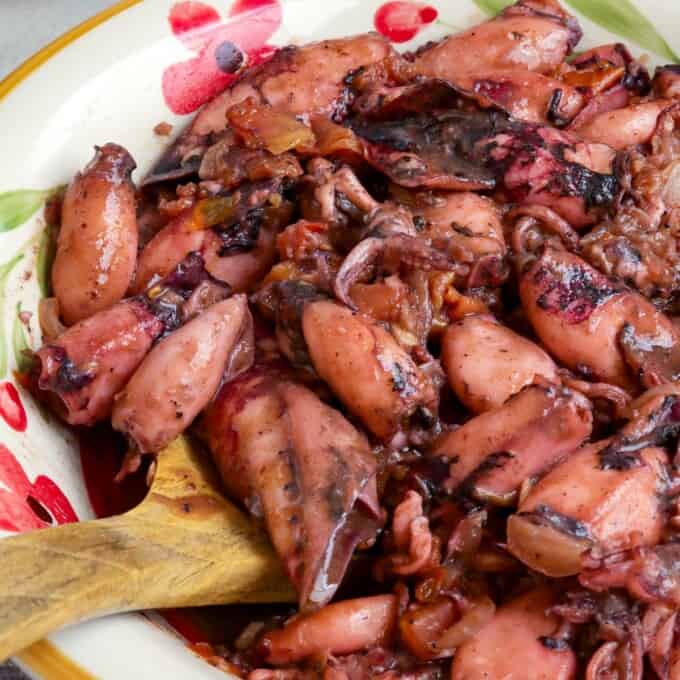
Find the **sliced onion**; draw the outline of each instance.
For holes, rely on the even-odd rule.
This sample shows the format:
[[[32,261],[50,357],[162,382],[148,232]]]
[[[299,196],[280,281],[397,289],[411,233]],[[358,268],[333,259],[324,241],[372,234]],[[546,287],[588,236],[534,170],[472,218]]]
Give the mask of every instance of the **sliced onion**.
[[[55,339],[65,332],[66,328],[60,319],[60,312],[59,303],[56,297],[45,298],[40,300],[38,306],[38,313],[41,330],[45,341],[49,342]]]
[[[471,602],[470,606],[466,610],[460,620],[442,634],[437,644],[438,647],[443,650],[454,650],[482,629],[492,618],[496,609],[494,602],[487,596],[483,596],[478,599]]]
[[[550,577],[559,578],[578,574],[581,569],[581,554],[591,546],[590,541],[583,539],[578,539],[560,532],[549,526],[535,524],[527,518],[520,515],[513,515],[508,519],[507,528],[508,549],[512,554],[529,567]]]

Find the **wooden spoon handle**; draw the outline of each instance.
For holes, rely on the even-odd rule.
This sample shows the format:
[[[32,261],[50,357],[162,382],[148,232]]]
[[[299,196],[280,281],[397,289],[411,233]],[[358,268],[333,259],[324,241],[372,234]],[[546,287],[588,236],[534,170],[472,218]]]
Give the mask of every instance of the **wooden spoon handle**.
[[[126,564],[123,545],[120,541],[115,519],[60,526],[56,528],[21,534],[4,539],[0,543],[0,659],[5,659],[54,630],[103,612],[121,611],[131,602],[136,585],[132,576],[132,565]],[[122,549],[116,558],[114,548],[118,543]]]
[[[161,526],[153,513],[135,511],[118,517],[67,525],[13,536],[0,541],[0,661],[8,657],[60,627],[104,614],[140,609],[238,602],[269,602],[292,601],[294,594],[269,546],[255,536],[240,532],[223,535],[219,551],[215,551],[214,536],[203,536],[205,543],[212,543],[210,556],[201,551],[200,523],[188,534],[179,527]]]

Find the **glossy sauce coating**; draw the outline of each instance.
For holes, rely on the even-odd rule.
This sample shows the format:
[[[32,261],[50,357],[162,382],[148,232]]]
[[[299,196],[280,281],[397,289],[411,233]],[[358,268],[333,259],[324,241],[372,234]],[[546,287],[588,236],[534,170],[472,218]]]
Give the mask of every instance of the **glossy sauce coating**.
[[[64,198],[56,258],[52,270],[52,283],[65,324],[73,324],[109,307],[123,298],[131,282],[136,266],[138,235],[136,217],[135,189],[130,176],[136,165],[129,153],[117,144],[107,144],[96,150],[95,156],[82,173],[78,174],[68,187]]]

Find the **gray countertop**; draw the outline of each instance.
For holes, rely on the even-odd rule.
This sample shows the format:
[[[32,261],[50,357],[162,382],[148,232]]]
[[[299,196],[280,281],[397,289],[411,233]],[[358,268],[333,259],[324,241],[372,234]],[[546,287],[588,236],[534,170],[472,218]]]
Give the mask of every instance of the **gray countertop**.
[[[63,33],[110,5],[114,4],[114,0],[0,0],[0,79],[2,79],[28,57]]]
[[[62,34],[94,14],[113,4],[113,0],[0,0],[0,81],[35,52]],[[26,676],[10,664],[0,665],[0,680],[27,680]]]

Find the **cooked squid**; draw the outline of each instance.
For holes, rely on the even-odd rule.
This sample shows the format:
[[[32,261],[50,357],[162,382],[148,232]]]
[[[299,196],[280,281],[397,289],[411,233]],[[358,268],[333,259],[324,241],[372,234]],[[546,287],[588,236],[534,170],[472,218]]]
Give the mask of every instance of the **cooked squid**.
[[[503,189],[509,198],[517,203],[548,205],[578,229],[593,224],[605,208],[613,203],[619,184],[613,170],[614,150],[604,144],[583,142],[576,135],[546,126],[520,122],[495,111],[463,111],[455,109],[412,112],[410,97],[401,109],[393,103],[390,117],[376,120],[361,115],[351,121],[352,129],[365,141],[367,160],[397,184],[412,188],[475,190]]]
[[[489,623],[478,631],[474,637],[463,644],[455,656],[451,670],[451,680],[466,680],[474,678],[493,680],[573,680],[576,676],[576,658],[567,639],[560,637],[560,618],[546,612],[556,599],[549,590],[541,588],[518,597],[499,609]]]
[[[39,319],[45,338],[23,383],[69,424],[105,427],[127,450],[117,480],[146,473],[142,455],[158,453],[179,434],[200,439],[214,461],[228,496],[262,524],[297,595],[297,604],[260,609],[238,636],[240,611],[198,648],[217,666],[250,680],[680,680],[680,66],[671,64],[647,71],[648,60],[617,42],[582,49],[580,23],[555,0],[519,0],[488,21],[401,54],[382,36],[372,33],[257,52],[254,67],[232,43],[234,82],[201,109],[136,190],[129,178],[135,162],[123,148],[107,143],[61,198],[51,199],[46,222],[62,222],[53,277],[55,297],[40,301]],[[416,3],[384,3],[375,14],[376,27],[417,15],[424,25],[436,18],[435,8]]]
[[[596,549],[601,555],[629,549],[632,545],[653,545],[659,541],[664,523],[662,498],[667,478],[667,456],[663,450],[653,446],[642,448],[627,456],[622,443],[622,451],[606,440],[587,446],[574,453],[537,483],[520,505],[517,513],[508,519],[508,547],[511,552],[533,569],[553,577],[567,576],[581,572],[584,552]],[[582,483],[587,477],[589,484]]]
[[[590,120],[582,124],[572,126],[570,130],[586,141],[606,144],[614,149],[621,150],[637,144],[645,144],[650,141],[655,130],[659,116],[672,102],[662,99],[648,102],[643,102],[597,114]]]
[[[283,629],[265,634],[259,643],[264,657],[272,665],[285,665],[324,653],[339,654],[348,654],[386,643],[394,634],[396,625],[397,603],[395,595],[382,595],[334,603],[318,612],[301,615],[286,624]]]
[[[431,455],[442,456],[451,461],[447,485],[460,493],[469,494],[483,502],[502,505],[512,504],[522,482],[549,469],[579,446],[590,434],[592,427],[591,405],[582,395],[557,386],[537,384],[531,385],[499,407],[476,416],[460,427],[441,436],[434,445]]]
[[[110,416],[115,397],[130,379],[157,339],[173,331],[198,313],[206,306],[225,297],[229,291],[206,272],[202,258],[196,253],[184,259],[170,274],[142,295],[126,299],[72,326],[43,346],[36,354],[35,372],[40,396],[47,398],[62,418],[71,425],[91,425]]]
[[[237,295],[209,307],[181,328],[159,342],[143,361],[122,391],[117,394],[111,418],[113,427],[127,435],[141,453],[151,453],[159,451],[185,430],[210,401],[223,378],[229,380],[250,367],[253,359],[253,337],[252,320],[244,295]]]
[[[231,107],[251,97],[280,111],[298,116],[320,115],[340,120],[345,116],[348,99],[348,88],[344,81],[349,73],[360,67],[384,59],[393,51],[388,41],[376,34],[366,34],[347,39],[329,40],[300,47],[290,46],[277,52],[271,60],[251,70],[233,86],[204,107],[168,152],[164,154],[145,181],[146,184],[190,175],[197,171],[203,154],[213,139],[227,131],[226,114]],[[316,73],[320,59],[324,64],[324,78],[318,79]]]
[[[36,355],[39,366],[38,388],[49,394],[52,405],[67,423],[74,425],[91,425],[110,416],[115,395],[123,388],[150,349],[153,343],[165,330],[165,325],[144,302],[133,298],[122,302],[72,326],[52,342],[43,346]]]
[[[606,277],[578,257],[565,250],[548,247],[521,276],[520,294],[524,310],[540,340],[565,366],[589,378],[613,384],[632,391],[637,389],[639,376],[644,386],[651,386],[661,380],[673,380],[677,370],[673,349],[677,341],[677,331],[671,321],[642,296],[626,287],[620,282]],[[656,361],[648,366],[645,362],[658,357],[664,367],[660,370]]]
[[[549,73],[564,60],[581,38],[581,31],[576,20],[556,2],[521,0],[506,8],[493,19],[445,39],[441,43],[421,49],[415,62],[419,72],[427,76],[453,80],[459,74],[471,74],[488,69],[509,69],[516,68],[539,73]]]
[[[360,419],[372,434],[393,446],[402,446],[415,437],[426,436],[435,424],[438,404],[438,393],[432,377],[414,362],[411,358],[379,324],[334,302],[319,300],[306,305],[302,317],[302,329],[312,363],[319,376],[331,387],[348,409]]]
[[[679,276],[677,238],[680,210],[680,178],[675,151],[680,148],[677,122],[680,110],[675,106],[665,108],[655,121],[649,141],[651,146],[648,151],[637,148],[628,151],[625,160],[624,189],[612,218],[604,221],[583,239],[583,255],[596,267],[607,274],[617,276],[636,288],[645,295],[667,304],[674,298]]]
[[[474,413],[480,413],[500,407],[511,397],[536,381],[558,382],[557,367],[550,357],[538,346],[504,326],[489,315],[469,315],[448,327],[442,339],[442,361],[451,386],[459,400]]]
[[[152,238],[140,254],[134,287],[136,291],[144,290],[151,282],[168,274],[184,257],[193,252],[199,252],[204,259],[206,268],[212,276],[228,285],[236,292],[248,291],[269,270],[275,258],[277,232],[289,219],[292,211],[289,203],[281,197],[282,185],[280,179],[246,184],[230,194],[201,199],[194,205],[186,209]]]
[[[298,590],[301,608],[312,609],[326,604],[336,591],[357,545],[374,537],[382,521],[376,490],[376,462],[365,437],[338,412],[322,402],[313,392],[276,371],[256,368],[224,386],[206,415],[203,425],[205,436],[229,493],[244,503],[255,516],[263,517],[270,536],[291,580]]]
[[[64,197],[56,255],[52,270],[52,284],[64,322],[68,325],[74,324],[110,307],[124,297],[133,277],[136,265],[138,234],[136,215],[135,188],[130,176],[136,165],[130,154],[121,146],[110,143],[96,149],[95,156],[81,173],[77,174],[69,186]]]

